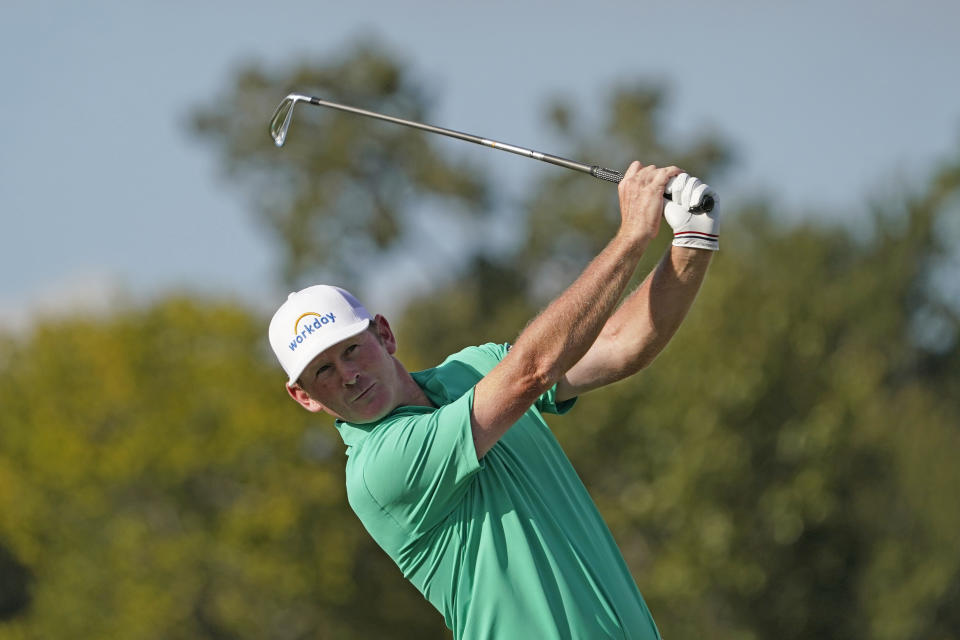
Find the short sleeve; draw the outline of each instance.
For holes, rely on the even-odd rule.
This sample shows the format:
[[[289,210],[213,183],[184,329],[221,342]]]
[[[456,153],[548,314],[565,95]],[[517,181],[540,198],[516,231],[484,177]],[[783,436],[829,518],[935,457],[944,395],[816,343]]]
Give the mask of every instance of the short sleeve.
[[[476,474],[483,466],[478,460],[472,434],[470,415],[474,392],[472,388],[459,398],[429,413],[400,416],[382,426],[364,442],[362,456],[356,461],[361,465],[363,486],[370,499],[407,531],[425,531],[447,516],[463,498]]]
[[[576,402],[576,398],[571,398],[559,403],[556,402],[556,395],[557,385],[555,384],[549,390],[540,396],[534,405],[541,413],[563,414],[570,410]],[[496,363],[503,359],[510,349],[512,345],[506,343],[497,345],[492,344],[484,345],[485,349],[496,358]]]
[[[540,396],[534,405],[543,413],[557,414],[561,415],[570,410],[574,405],[577,398],[570,398],[559,403],[556,400],[557,384],[555,384],[549,390]]]

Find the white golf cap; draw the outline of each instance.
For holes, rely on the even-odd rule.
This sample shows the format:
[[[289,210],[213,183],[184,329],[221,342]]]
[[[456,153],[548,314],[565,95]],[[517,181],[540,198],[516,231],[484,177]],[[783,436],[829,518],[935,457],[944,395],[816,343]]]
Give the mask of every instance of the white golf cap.
[[[315,285],[290,294],[274,315],[269,325],[269,337],[272,348],[288,377],[288,384],[293,385],[306,367],[317,355],[339,342],[356,335],[367,328],[372,317],[359,301],[348,292],[337,287],[325,285]]]

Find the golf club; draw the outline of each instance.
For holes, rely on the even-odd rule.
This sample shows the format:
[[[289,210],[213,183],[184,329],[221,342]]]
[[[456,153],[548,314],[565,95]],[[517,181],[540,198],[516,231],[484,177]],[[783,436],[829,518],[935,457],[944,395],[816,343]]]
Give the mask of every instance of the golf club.
[[[297,102],[305,102],[313,105],[326,107],[357,114],[459,139],[553,164],[589,174],[601,180],[618,183],[624,178],[621,172],[596,165],[590,165],[529,149],[484,138],[470,134],[382,114],[313,97],[297,94],[289,94],[284,98],[275,111],[270,123],[270,134],[278,147],[282,146],[286,139],[293,115],[294,107]],[[699,205],[690,207],[690,212],[710,212],[714,206],[714,199],[709,195],[705,195]],[[665,199],[672,199],[669,193],[664,194]]]

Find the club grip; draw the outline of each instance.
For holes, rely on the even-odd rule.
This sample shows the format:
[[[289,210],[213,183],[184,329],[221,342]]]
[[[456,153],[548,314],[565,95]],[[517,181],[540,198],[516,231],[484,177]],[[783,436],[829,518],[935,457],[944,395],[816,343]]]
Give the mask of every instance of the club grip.
[[[624,174],[618,171],[595,165],[591,167],[590,172],[596,178],[611,182],[618,183],[622,181]],[[715,205],[713,197],[706,194],[699,206],[690,207],[690,211],[695,213],[712,211]],[[671,194],[665,192],[664,198],[668,200],[672,200]]]
[[[624,174],[618,171],[594,165],[591,168],[591,175],[597,178],[611,182],[618,183],[622,181]]]

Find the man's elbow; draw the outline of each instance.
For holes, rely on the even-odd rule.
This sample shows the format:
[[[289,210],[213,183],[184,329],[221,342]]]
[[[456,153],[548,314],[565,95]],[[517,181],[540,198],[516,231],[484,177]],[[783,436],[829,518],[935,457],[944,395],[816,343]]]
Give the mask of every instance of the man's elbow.
[[[625,344],[621,342],[611,342],[605,349],[607,367],[615,379],[620,380],[631,376],[650,366],[662,349],[658,347],[655,341],[645,340],[636,340]]]
[[[515,353],[511,350],[511,355],[515,357],[515,371],[511,378],[514,392],[518,397],[536,399],[555,384],[565,372],[559,370],[556,364],[539,357],[535,354]]]

